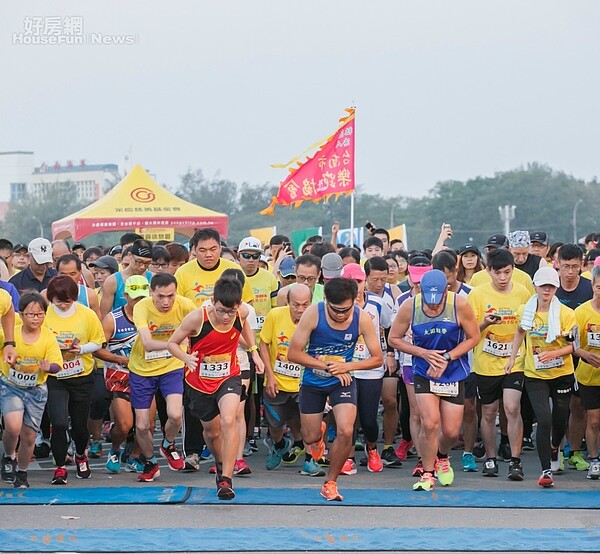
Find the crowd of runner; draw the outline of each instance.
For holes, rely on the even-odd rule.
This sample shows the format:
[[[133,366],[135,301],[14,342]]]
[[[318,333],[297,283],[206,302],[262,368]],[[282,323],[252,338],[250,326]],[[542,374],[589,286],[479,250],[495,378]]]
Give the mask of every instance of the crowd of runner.
[[[312,236],[295,253],[288,237],[275,234],[267,245],[250,236],[231,249],[214,229],[198,229],[187,244],[151,242],[127,232],[118,245],[108,249],[37,238],[26,245],[0,239],[0,310],[2,357],[0,388],[3,452],[0,478],[15,488],[29,488],[27,469],[32,459],[54,458],[53,485],[67,485],[69,463],[74,465],[77,478],[91,478],[89,458],[106,459],[105,471],[135,473],[139,482],[152,482],[161,475],[156,455],[164,456],[171,471],[198,472],[201,460],[214,460],[217,496],[224,500],[235,498],[232,477],[252,473],[248,459],[262,437],[267,448],[266,470],[275,470],[282,464],[298,464],[303,476],[324,477],[321,496],[341,502],[337,476],[357,474],[357,446],[365,450],[358,463],[374,473],[414,460],[415,491],[453,484],[454,472],[448,453],[459,445],[463,450],[459,469],[499,477],[499,460],[508,462],[508,480],[523,481],[522,450],[537,450],[541,468],[540,487],[553,487],[555,475],[569,466],[592,480],[600,479],[600,252],[597,234],[587,235],[585,245],[549,243],[547,233],[522,231],[490,236],[483,248],[468,243],[456,251],[444,245],[453,232],[445,223],[433,250],[407,252],[403,243],[371,224],[364,245],[337,244],[338,225],[333,225],[331,237]],[[109,436],[110,448],[103,452],[103,436]],[[153,441],[160,422],[158,453]]]

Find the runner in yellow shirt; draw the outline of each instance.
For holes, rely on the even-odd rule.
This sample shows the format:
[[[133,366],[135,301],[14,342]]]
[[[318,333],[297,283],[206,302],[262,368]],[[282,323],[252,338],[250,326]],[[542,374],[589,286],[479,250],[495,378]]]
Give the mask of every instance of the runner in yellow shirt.
[[[11,482],[15,488],[29,488],[27,477],[27,469],[33,453],[36,434],[39,430],[47,399],[47,391],[46,380],[48,373],[57,373],[62,368],[62,358],[59,346],[55,338],[49,330],[43,327],[47,304],[41,295],[35,292],[24,293],[20,298],[19,307],[23,323],[15,328],[15,336],[17,360],[14,366],[3,362],[0,380],[0,408],[4,421],[3,440],[4,454],[2,461],[2,481]],[[17,443],[20,448],[16,454]]]

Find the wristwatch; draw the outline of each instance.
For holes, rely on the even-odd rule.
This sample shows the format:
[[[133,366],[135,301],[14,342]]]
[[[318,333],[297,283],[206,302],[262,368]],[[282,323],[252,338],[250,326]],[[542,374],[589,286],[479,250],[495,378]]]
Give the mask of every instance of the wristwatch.
[[[452,361],[451,355],[447,352],[445,352],[442,356],[448,363]]]

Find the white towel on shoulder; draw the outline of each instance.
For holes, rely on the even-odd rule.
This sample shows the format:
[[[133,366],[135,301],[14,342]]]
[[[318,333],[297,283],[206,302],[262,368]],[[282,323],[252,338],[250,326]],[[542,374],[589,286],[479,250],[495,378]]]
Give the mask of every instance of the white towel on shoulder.
[[[561,335],[560,318],[561,303],[556,297],[552,297],[548,315],[548,329],[546,341],[547,343],[551,343]],[[533,328],[534,319],[537,307],[538,294],[534,294],[525,305],[522,318],[520,325],[522,329],[527,331]]]

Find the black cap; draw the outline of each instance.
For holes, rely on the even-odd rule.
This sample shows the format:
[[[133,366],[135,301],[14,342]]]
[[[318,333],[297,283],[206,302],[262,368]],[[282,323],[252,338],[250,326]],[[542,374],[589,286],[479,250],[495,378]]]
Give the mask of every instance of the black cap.
[[[460,248],[459,253],[461,255],[467,252],[473,252],[480,256],[481,255],[480,251],[476,245],[472,244],[466,244]]]
[[[21,250],[25,250],[27,253],[28,249],[28,246],[24,244],[20,243],[17,244],[13,246],[13,252],[17,252]]]
[[[86,250],[86,248],[84,244],[80,242],[76,242],[78,243],[73,244],[71,249],[74,250],[77,248],[79,248],[85,250]]]
[[[431,260],[425,256],[423,255],[415,255],[410,257],[409,262],[409,266],[418,267],[420,267],[431,266]]]
[[[91,267],[97,267],[103,269],[109,269],[113,273],[119,272],[119,266],[117,260],[111,256],[105,255],[88,264]]]
[[[486,247],[501,248],[508,248],[509,244],[508,238],[502,234],[494,234],[487,239]]]
[[[120,245],[115,245],[110,249],[109,254],[111,256],[113,256],[122,252],[122,246]]]
[[[539,232],[537,231],[535,232],[531,232],[530,235],[530,241],[540,243],[544,245],[548,245],[549,243],[547,233],[543,232]]]

